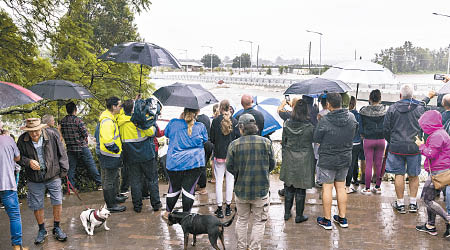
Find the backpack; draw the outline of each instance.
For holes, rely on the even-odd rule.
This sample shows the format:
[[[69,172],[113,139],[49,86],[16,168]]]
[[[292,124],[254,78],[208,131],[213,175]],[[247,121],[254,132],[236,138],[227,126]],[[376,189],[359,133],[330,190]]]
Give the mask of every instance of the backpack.
[[[137,127],[143,130],[146,130],[155,125],[157,119],[161,109],[161,105],[156,99],[152,98],[146,99],[139,99],[135,101],[134,107],[134,111],[132,115],[131,120],[135,125]]]

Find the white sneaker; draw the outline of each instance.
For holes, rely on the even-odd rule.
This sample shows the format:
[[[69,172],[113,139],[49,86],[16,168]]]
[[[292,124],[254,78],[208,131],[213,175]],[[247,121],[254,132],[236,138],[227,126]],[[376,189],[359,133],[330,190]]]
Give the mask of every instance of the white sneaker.
[[[377,188],[373,187],[371,191],[376,194],[381,194],[381,188]]]
[[[370,189],[363,188],[363,190],[362,188],[360,192],[362,193],[360,194],[369,195],[372,193]]]
[[[346,193],[349,194],[354,193],[357,191],[352,187],[346,187]]]

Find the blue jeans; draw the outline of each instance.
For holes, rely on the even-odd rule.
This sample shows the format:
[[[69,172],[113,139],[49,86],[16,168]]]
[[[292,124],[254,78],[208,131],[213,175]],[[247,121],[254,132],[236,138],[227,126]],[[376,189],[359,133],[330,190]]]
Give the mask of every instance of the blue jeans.
[[[17,193],[17,191],[7,190],[5,191],[0,191],[0,198],[5,208],[10,220],[11,241],[13,245],[22,245],[22,226],[21,221],[20,208]]]
[[[447,212],[450,216],[450,185],[447,185],[446,188],[446,206]]]
[[[69,151],[67,152],[69,164],[68,178],[74,187],[78,187],[77,186],[75,182],[75,175],[77,166],[79,161],[81,162],[87,167],[88,171],[93,178],[95,182],[97,185],[101,185],[101,179],[100,175],[93,158],[91,152],[88,147],[81,147],[82,151]]]

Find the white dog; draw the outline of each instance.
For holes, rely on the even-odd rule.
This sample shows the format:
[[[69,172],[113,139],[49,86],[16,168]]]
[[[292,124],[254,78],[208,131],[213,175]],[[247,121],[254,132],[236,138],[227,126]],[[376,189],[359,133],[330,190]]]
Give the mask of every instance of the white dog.
[[[92,236],[94,232],[94,228],[99,227],[103,225],[105,230],[109,231],[111,229],[107,227],[106,222],[107,218],[111,215],[109,209],[108,211],[105,204],[102,208],[98,210],[92,209],[88,209],[84,211],[80,214],[80,219],[84,227],[87,234]]]

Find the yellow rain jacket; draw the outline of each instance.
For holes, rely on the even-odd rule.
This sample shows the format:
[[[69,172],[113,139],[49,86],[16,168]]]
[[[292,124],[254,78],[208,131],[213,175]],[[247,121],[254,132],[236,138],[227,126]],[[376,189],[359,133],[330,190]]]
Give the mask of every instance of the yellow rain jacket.
[[[106,110],[99,116],[100,127],[99,131],[100,131],[99,135],[100,141],[100,153],[103,155],[113,157],[120,157],[122,150],[122,143],[120,139],[119,129],[117,123],[116,119],[112,113],[108,110]]]
[[[125,114],[122,108],[117,118],[122,144],[123,142],[123,153],[122,155],[125,162],[143,162],[151,160],[155,157],[155,147],[153,143],[153,135],[154,137],[157,129],[153,126],[146,130],[138,129],[132,121],[131,123],[131,116]]]

